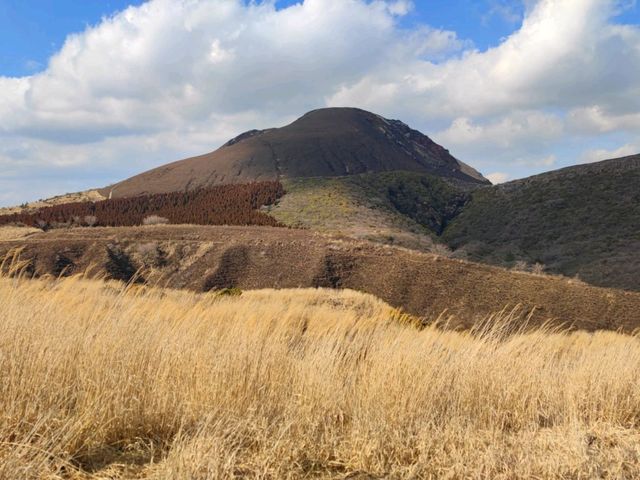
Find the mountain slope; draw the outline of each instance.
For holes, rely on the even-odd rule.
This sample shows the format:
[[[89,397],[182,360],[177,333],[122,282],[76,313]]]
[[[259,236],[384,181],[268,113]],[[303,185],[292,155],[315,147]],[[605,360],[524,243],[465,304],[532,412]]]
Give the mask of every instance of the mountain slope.
[[[434,237],[441,232],[451,218],[456,216],[469,198],[469,193],[453,186],[441,178],[431,175],[412,172],[384,172],[335,177],[320,177],[283,180],[286,195],[274,205],[267,208],[269,214],[285,225],[387,244],[391,244],[424,251],[434,251]]]
[[[396,120],[388,120],[369,112],[353,108],[328,108],[311,111],[286,127],[251,131],[240,135],[212,153],[175,162],[146,172],[101,190],[104,196],[118,197],[186,190],[225,183],[241,183],[282,178],[334,177],[373,172],[383,172],[400,170],[432,174],[446,178],[455,183],[466,186],[489,184],[477,171],[456,159],[446,150],[421,133]]]
[[[571,167],[491,187],[478,189],[471,194],[471,200],[460,214],[445,230],[443,240],[455,249],[465,249],[468,259],[508,266],[518,261],[543,264],[547,271],[580,278],[595,285],[640,290],[640,169],[640,154],[591,164]]]

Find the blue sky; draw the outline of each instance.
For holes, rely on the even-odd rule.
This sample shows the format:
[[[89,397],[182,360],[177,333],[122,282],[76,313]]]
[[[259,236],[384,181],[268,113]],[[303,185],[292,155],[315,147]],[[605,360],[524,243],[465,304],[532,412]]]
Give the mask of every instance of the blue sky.
[[[240,0],[153,0],[147,2],[120,0],[0,0],[0,206],[104,185],[163,163],[210,151],[244,130],[284,125],[310,109],[328,106],[354,106],[402,120],[427,134],[495,181],[504,181],[570,165],[640,152],[640,8],[634,0],[322,0],[259,2]]]
[[[29,75],[44,68],[50,56],[59,50],[68,34],[83,31],[87,26],[97,24],[102,17],[123,9],[130,5],[143,3],[126,0],[0,0],[0,75],[9,76]]]

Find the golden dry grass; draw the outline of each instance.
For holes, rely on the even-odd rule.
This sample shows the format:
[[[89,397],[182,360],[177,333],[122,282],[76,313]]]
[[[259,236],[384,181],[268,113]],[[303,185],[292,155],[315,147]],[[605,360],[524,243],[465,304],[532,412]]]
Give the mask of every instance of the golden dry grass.
[[[0,229],[0,241],[7,241],[18,240],[26,237],[33,234],[42,232],[42,230],[31,227],[2,226]]]
[[[634,478],[640,477],[640,344],[637,337],[605,332],[592,334],[540,331],[504,336],[505,318],[494,327],[471,334],[412,327],[408,319],[373,297],[349,291],[304,290],[246,292],[238,298],[134,287],[77,278],[32,281],[0,277],[0,478],[152,478],[156,479],[439,478]]]

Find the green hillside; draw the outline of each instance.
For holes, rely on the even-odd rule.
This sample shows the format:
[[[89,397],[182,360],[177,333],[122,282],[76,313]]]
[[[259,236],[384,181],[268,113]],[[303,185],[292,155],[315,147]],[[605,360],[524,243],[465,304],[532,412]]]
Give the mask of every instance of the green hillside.
[[[492,187],[481,188],[472,193],[472,198],[460,215],[448,225],[442,238],[449,246],[473,260],[513,267],[518,262],[541,263],[547,272],[573,276],[578,275],[582,280],[598,285],[636,290],[640,289],[640,175],[640,155],[568,168]]]
[[[279,221],[287,225],[311,229],[323,232],[370,240],[424,250],[433,250],[433,238],[442,232],[448,221],[459,213],[469,197],[468,193],[435,176],[405,172],[385,172],[336,177],[323,177],[283,180],[287,195],[268,211]]]

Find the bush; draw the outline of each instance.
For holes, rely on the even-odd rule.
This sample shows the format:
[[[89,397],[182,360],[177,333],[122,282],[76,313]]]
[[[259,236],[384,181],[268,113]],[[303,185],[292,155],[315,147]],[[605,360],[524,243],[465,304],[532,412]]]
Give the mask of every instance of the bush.
[[[519,260],[514,263],[512,270],[525,272],[529,270],[529,268],[527,262],[522,260]]]
[[[445,245],[440,243],[434,243],[430,249],[431,252],[437,255],[449,258],[453,255],[453,253],[451,249]]]
[[[537,262],[531,267],[531,271],[533,274],[542,275],[545,273],[545,266],[541,263]]]
[[[143,225],[163,225],[168,224],[170,223],[168,219],[167,218],[156,215],[152,215],[143,219]]]
[[[137,247],[137,252],[142,262],[145,266],[158,268],[166,265],[166,255],[162,248],[157,243],[153,243],[142,244]]]
[[[232,288],[225,288],[218,290],[214,291],[214,293],[218,296],[230,296],[234,297],[243,295],[242,294],[242,290],[240,288],[234,287],[230,287]]]

